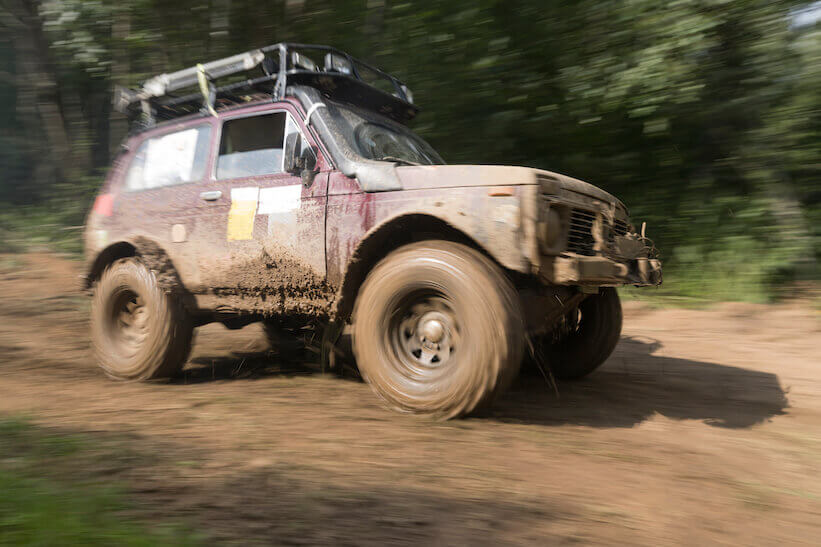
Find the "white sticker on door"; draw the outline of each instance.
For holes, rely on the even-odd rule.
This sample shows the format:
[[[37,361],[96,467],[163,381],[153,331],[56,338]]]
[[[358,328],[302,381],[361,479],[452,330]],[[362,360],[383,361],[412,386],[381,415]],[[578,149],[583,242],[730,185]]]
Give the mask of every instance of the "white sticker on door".
[[[264,215],[283,213],[289,212],[300,208],[301,205],[302,185],[289,185],[286,186],[263,188],[259,190],[259,198],[257,214]]]

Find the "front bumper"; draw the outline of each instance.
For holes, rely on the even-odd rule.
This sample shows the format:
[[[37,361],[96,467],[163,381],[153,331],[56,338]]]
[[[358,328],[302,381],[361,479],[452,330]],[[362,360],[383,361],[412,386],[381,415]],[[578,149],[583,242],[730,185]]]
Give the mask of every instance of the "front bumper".
[[[662,270],[660,260],[651,258],[635,258],[623,260],[618,260],[602,256],[585,256],[572,255],[552,257],[544,262],[542,270],[542,277],[549,283],[559,285],[586,285],[607,286],[624,285],[647,286],[654,286],[662,284]]]

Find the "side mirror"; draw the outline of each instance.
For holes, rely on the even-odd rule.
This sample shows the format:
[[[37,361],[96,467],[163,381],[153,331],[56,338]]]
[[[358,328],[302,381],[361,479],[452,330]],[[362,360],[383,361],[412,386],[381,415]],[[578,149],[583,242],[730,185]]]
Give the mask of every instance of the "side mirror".
[[[301,155],[300,160],[301,165],[304,170],[314,171],[316,167],[317,160],[316,153],[313,147],[307,146],[303,148]]]
[[[310,146],[305,146],[300,157],[300,163],[302,167],[301,176],[303,185],[306,187],[310,187],[312,185],[317,172],[316,166],[317,162],[316,150]]]
[[[297,147],[299,143],[300,135],[296,132],[292,132],[286,136],[283,153],[284,163],[284,171],[291,174],[297,175],[301,173],[302,167],[300,164],[301,156],[297,157]]]

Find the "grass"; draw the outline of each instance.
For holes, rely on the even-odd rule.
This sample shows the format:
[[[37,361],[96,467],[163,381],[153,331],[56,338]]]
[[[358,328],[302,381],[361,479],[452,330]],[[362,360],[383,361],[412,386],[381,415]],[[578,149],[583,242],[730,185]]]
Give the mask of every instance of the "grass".
[[[0,470],[0,490],[3,494],[0,498],[0,544],[9,545],[122,545],[137,546],[194,544],[173,528],[154,527],[150,529],[122,518],[119,514],[126,506],[120,493],[115,490],[98,487],[61,485],[46,479],[23,476],[17,473]]]
[[[69,187],[59,190],[51,199],[36,205],[17,205],[0,202],[0,253],[15,253],[46,250],[63,253],[73,256],[81,256],[83,248],[83,227],[90,204],[92,194],[89,189],[98,187],[100,183],[96,180],[89,186],[85,185],[80,188]]]
[[[67,435],[43,430],[21,419],[0,419],[0,545],[192,545],[200,543],[199,539],[175,525],[140,522],[133,517],[124,489],[118,486],[80,478],[84,474],[75,472],[89,463],[88,455],[99,448],[80,435]]]
[[[676,308],[703,309],[715,304],[718,300],[712,299],[708,296],[695,296],[687,294],[683,294],[678,290],[674,276],[666,276],[664,284],[659,287],[641,287],[625,286],[619,289],[619,295],[623,301],[632,301],[641,302],[653,308]]]
[[[62,253],[72,256],[80,256],[82,252],[82,225],[67,225],[56,221],[48,212],[38,211],[28,211],[18,216],[8,212],[0,213],[0,253],[20,253],[34,251],[53,251]]]

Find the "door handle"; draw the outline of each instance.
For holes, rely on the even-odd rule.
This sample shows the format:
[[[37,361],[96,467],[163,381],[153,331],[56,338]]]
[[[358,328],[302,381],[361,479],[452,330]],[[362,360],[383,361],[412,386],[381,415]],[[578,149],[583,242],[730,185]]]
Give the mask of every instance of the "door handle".
[[[206,201],[214,201],[220,199],[222,195],[222,191],[216,190],[214,191],[205,191],[200,193],[200,198]]]

